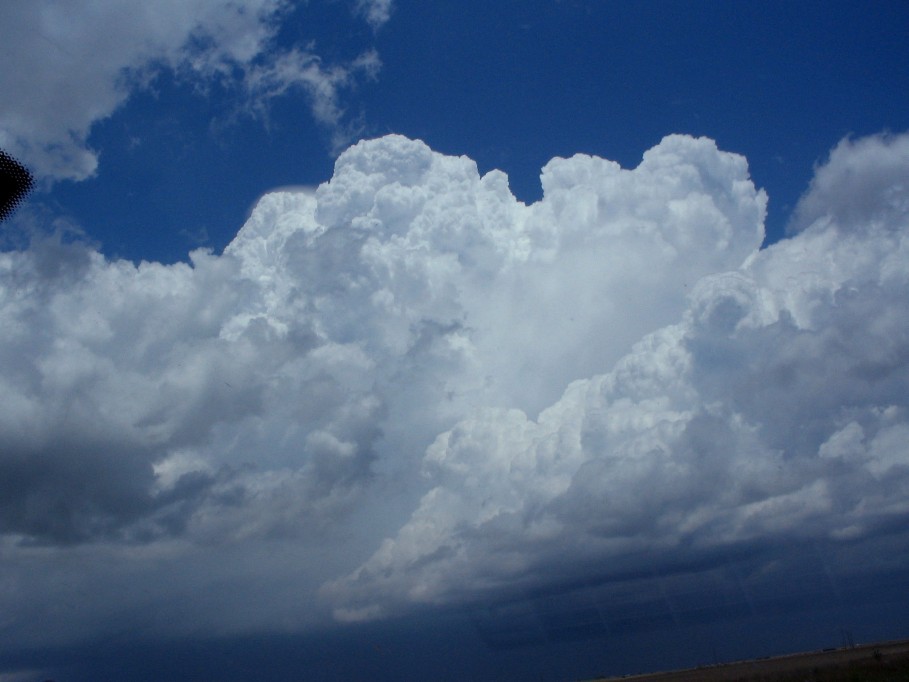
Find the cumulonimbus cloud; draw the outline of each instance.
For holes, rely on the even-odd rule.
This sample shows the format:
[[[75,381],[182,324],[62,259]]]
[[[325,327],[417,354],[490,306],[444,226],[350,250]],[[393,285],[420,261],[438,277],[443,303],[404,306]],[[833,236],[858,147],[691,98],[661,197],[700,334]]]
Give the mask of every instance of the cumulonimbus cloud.
[[[255,555],[268,542],[294,549],[294,570],[262,561],[243,569],[250,575],[282,574],[274,589],[276,605],[289,589],[309,606],[319,603],[343,621],[381,617],[426,604],[462,603],[543,583],[575,580],[592,566],[603,572],[634,569],[636,557],[707,553],[794,537],[854,541],[878,533],[906,514],[909,352],[907,221],[905,137],[873,138],[839,146],[802,202],[814,218],[792,237],[761,251],[766,196],[751,183],[745,160],[702,138],[668,136],[630,170],[589,155],[553,160],[542,171],[544,199],[529,206],[516,200],[498,170],[481,176],[471,159],[436,154],[421,142],[393,136],[359,143],[339,156],[332,179],[315,190],[266,194],[223,255],[194,251],[190,265],[109,261],[88,246],[48,239],[0,256],[0,514],[5,568],[29,595],[27,563],[39,552],[65,558],[99,547],[136,571],[206,549],[206,570],[219,572],[217,556]],[[891,203],[866,215],[817,198],[845,166],[862,168]],[[245,625],[263,627],[269,618],[260,599]],[[94,615],[119,609],[114,598]]]
[[[405,605],[434,604],[519,593],[547,581],[577,581],[595,566],[598,577],[644,567],[657,552],[664,557],[788,540],[852,540],[873,534],[909,515],[909,463],[905,445],[909,430],[909,317],[902,302],[909,296],[906,178],[909,161],[905,137],[868,139],[839,145],[800,204],[797,216],[815,215],[798,236],[752,255],[742,267],[704,277],[693,287],[682,320],[645,336],[607,373],[571,384],[560,399],[534,419],[517,410],[483,410],[438,437],[425,455],[423,468],[432,484],[408,522],[353,573],[324,587],[341,620],[363,620],[391,613]],[[836,179],[849,174],[849,187]],[[850,187],[863,196],[846,197]]]

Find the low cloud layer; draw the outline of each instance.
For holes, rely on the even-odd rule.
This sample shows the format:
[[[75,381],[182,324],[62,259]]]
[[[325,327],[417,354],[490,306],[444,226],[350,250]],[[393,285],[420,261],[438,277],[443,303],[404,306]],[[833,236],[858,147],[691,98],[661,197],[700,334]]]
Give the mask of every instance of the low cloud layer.
[[[187,265],[109,261],[87,246],[48,238],[23,251],[0,253],[0,480],[4,631],[21,643],[37,637],[24,613],[41,595],[72,606],[61,642],[80,624],[89,632],[143,620],[150,602],[158,615],[147,631],[289,629],[394,615],[425,605],[461,604],[545,586],[654,566],[795,540],[854,543],[890,532],[909,512],[909,390],[909,263],[906,137],[877,137],[839,144],[800,204],[795,235],[760,252],[767,198],[749,180],[746,160],[702,138],[668,136],[632,170],[584,155],[551,161],[541,172],[545,198],[529,207],[515,200],[501,172],[480,175],[471,159],[439,155],[418,141],[392,136],[357,144],[339,157],[331,180],[312,192],[278,192],[262,197],[245,226],[220,256],[198,250]]]
[[[0,72],[0,146],[18,157],[43,178],[82,180],[95,174],[100,156],[87,142],[93,125],[114,113],[136,89],[148,85],[160,69],[169,69],[202,90],[216,82],[235,92],[238,109],[257,115],[266,109],[271,99],[295,88],[309,96],[313,117],[329,131],[336,146],[350,141],[340,94],[358,79],[374,77],[381,64],[377,54],[369,48],[349,63],[327,63],[310,47],[275,48],[275,40],[281,23],[292,7],[286,0],[169,0],[152,4],[138,2],[100,3],[12,0],[4,4],[4,20],[0,26],[0,51],[9,67]],[[391,8],[389,0],[359,1],[351,8],[377,28],[388,19]]]

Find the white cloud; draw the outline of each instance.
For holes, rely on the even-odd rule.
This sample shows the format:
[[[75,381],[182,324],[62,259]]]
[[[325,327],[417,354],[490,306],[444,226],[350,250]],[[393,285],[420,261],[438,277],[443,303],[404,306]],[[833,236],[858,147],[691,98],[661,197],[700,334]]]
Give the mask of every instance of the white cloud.
[[[375,30],[385,24],[389,19],[393,8],[393,4],[392,0],[357,0],[357,11],[364,16]]]
[[[882,134],[854,140],[846,137],[832,150],[826,163],[819,167],[808,191],[798,204],[789,227],[791,232],[799,232],[820,219],[835,216],[840,229],[861,228],[869,222],[896,222],[909,211],[909,138],[905,135],[886,135]]]
[[[243,85],[248,97],[252,111],[265,115],[272,100],[285,94],[293,88],[301,88],[310,98],[312,116],[321,124],[332,132],[332,149],[337,152],[350,143],[357,131],[343,123],[344,110],[340,102],[340,93],[362,74],[369,78],[375,78],[381,67],[381,60],[374,50],[367,51],[348,64],[325,67],[317,55],[296,49],[283,54],[266,64],[253,66],[247,69],[243,79]]]
[[[215,633],[312,626],[328,615],[355,620],[578,577],[592,565],[605,572],[636,568],[640,552],[668,558],[790,538],[863,539],[906,512],[907,349],[907,216],[895,208],[870,221],[833,206],[792,238],[759,253],[766,199],[749,181],[745,160],[703,139],[668,136],[631,171],[592,156],[555,159],[543,169],[544,199],[528,207],[516,200],[498,170],[481,177],[471,159],[438,155],[420,142],[392,136],[357,144],[338,158],[332,179],[317,189],[266,194],[223,256],[194,252],[191,266],[108,261],[88,247],[47,239],[23,251],[0,254],[0,477],[3,578],[13,587],[0,595],[20,643],[51,637],[25,625],[36,601],[76,604],[60,625],[53,636],[64,642],[78,630],[98,632],[149,611],[104,585],[142,584],[160,617],[150,628],[157,635],[179,627]],[[869,161],[863,168],[896,198],[903,166],[882,172]],[[59,570],[70,578],[47,592],[48,573]]]
[[[302,87],[311,97],[314,117],[340,140],[344,137],[339,93],[360,73],[374,76],[379,63],[373,51],[367,51],[351,64],[323,64],[319,56],[308,49],[277,50],[273,40],[289,6],[286,0],[168,0],[154,4],[133,2],[108,3],[14,0],[4,5],[4,21],[0,27],[0,51],[9,67],[0,72],[0,144],[44,177],[80,180],[94,175],[98,164],[98,151],[90,148],[87,141],[93,125],[111,115],[136,88],[148,83],[159,68],[169,68],[201,86],[216,78],[228,84],[242,85],[251,108],[261,112],[268,100],[293,87]]]
[[[560,400],[534,420],[515,410],[484,410],[441,435],[427,451],[423,465],[432,485],[407,523],[354,572],[323,587],[340,620],[375,618],[417,605],[464,601],[517,592],[549,582],[578,580],[596,566],[597,577],[652,567],[655,554],[668,563],[673,555],[793,540],[853,540],[871,535],[909,513],[909,458],[904,447],[909,420],[909,319],[903,302],[909,297],[909,210],[905,182],[909,156],[894,157],[908,142],[906,136],[888,141],[882,155],[879,139],[840,144],[801,205],[818,208],[816,220],[796,237],[754,255],[741,270],[705,277],[694,287],[682,321],[644,337],[610,372],[571,385]],[[854,202],[837,180],[842,168],[853,169]],[[873,186],[875,201],[868,201],[866,189]]]

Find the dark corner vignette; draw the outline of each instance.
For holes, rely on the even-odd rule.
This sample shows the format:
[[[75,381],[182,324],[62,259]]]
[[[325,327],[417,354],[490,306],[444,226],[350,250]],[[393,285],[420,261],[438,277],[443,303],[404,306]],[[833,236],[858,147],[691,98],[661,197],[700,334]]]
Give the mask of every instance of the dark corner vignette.
[[[9,218],[32,189],[34,182],[31,172],[14,158],[0,149],[0,222]]]

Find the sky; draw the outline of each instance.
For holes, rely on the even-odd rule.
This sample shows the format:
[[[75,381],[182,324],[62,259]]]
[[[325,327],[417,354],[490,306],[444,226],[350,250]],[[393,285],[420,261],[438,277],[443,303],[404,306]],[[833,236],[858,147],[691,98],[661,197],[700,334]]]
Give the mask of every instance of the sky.
[[[103,3],[8,0],[0,27],[0,147],[35,174],[35,188],[0,234],[0,682],[56,680],[437,679],[571,679],[701,664],[909,635],[909,87],[909,7],[905,3],[508,1],[214,0]]]

